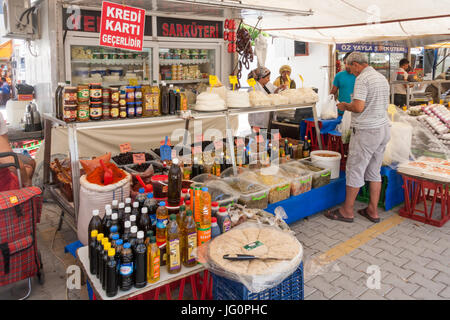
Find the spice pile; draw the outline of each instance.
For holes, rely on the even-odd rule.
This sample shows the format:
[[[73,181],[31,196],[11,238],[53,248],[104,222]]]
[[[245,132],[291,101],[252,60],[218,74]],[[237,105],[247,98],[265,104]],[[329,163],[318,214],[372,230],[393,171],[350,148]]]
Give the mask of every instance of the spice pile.
[[[88,174],[86,178],[88,182],[102,186],[104,186],[104,174],[105,172],[101,166],[99,167],[98,167],[93,171],[89,174]],[[120,181],[125,178],[126,178],[126,175],[124,171],[118,168],[115,164],[111,163],[105,163],[105,166],[109,169],[111,169],[113,173],[113,177],[112,184],[114,184]]]

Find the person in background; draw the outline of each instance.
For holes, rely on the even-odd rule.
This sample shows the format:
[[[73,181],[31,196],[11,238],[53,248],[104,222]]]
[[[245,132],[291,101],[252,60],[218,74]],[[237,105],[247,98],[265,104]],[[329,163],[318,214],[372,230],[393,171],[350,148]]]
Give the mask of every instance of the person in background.
[[[406,89],[407,85],[403,84],[396,84],[393,86],[394,94],[394,104],[400,107],[405,106],[407,101],[406,98]],[[396,72],[391,78],[396,81],[407,81],[408,79],[408,71],[410,67],[408,59],[404,58],[399,61],[399,67],[396,71]]]
[[[276,88],[270,81],[270,70],[264,67],[260,67],[255,69],[248,74],[248,79],[253,78],[256,80],[255,90],[260,91],[266,94],[274,94],[286,89],[287,87],[286,85],[282,85]],[[253,113],[248,116],[249,123],[252,128],[256,127],[254,131],[258,131],[258,129],[268,129],[270,122],[270,112],[263,112],[259,113]],[[247,91],[251,92],[254,88],[251,88]]]
[[[1,80],[2,81],[1,90],[2,95],[1,97],[1,101],[0,105],[5,105],[6,103],[10,98],[10,87],[5,77],[2,77]]]
[[[32,186],[32,179],[35,169],[36,163],[32,158],[22,154],[17,154],[19,159],[20,171],[22,183],[24,187]],[[12,148],[11,148],[7,134],[8,131],[6,123],[1,112],[0,113],[0,153],[8,152],[12,152]],[[0,163],[14,163],[13,157],[0,157]],[[18,174],[15,168],[11,167],[11,171],[14,175]]]
[[[335,100],[342,102],[351,103],[352,98],[351,98],[354,88],[355,81],[356,77],[350,72],[350,67],[346,63],[347,58],[351,52],[348,52],[343,59],[345,65],[345,69],[337,74],[336,75],[333,82],[333,86],[331,92],[331,94],[335,96]],[[338,115],[343,115],[344,111],[338,110]]]
[[[370,181],[370,199],[368,207],[357,211],[361,215],[375,223],[380,221],[377,208],[381,190],[381,167],[386,146],[390,139],[390,124],[387,111],[389,103],[389,83],[385,77],[368,64],[367,56],[363,53],[353,52],[347,58],[347,63],[351,71],[356,77],[352,103],[342,102],[337,105],[340,110],[350,111],[352,116],[351,125],[352,130],[346,167],[346,197],[344,205],[340,208],[325,213],[326,218],[347,222],[353,222],[354,216],[354,204],[360,188],[365,185],[365,181]]]
[[[291,74],[292,71],[290,66],[288,65],[284,65],[280,68],[279,73],[280,71],[280,76],[276,78],[276,79],[273,84],[275,85],[273,86],[279,87],[283,85],[287,85],[289,83],[289,79],[290,79],[290,84],[289,89],[294,89],[296,88],[296,84],[295,81],[290,78]]]

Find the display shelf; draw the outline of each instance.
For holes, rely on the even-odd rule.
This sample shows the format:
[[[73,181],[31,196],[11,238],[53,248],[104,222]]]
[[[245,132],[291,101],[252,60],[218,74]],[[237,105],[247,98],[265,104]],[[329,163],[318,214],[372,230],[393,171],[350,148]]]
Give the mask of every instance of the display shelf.
[[[210,61],[210,59],[160,59],[160,65],[170,65],[189,64],[202,64],[209,63]]]
[[[167,84],[177,84],[182,83],[180,84],[187,83],[196,83],[209,82],[209,79],[196,79],[192,80],[160,80],[163,81]]]
[[[143,64],[146,59],[75,59],[71,61],[72,63],[87,64],[93,64],[112,65],[131,65],[129,64],[138,65]]]

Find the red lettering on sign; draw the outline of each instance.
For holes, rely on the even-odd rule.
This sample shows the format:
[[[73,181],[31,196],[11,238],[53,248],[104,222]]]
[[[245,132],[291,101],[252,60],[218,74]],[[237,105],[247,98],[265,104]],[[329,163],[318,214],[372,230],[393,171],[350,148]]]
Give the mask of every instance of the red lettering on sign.
[[[196,38],[198,34],[198,32],[196,22],[193,22],[191,27],[191,31],[192,37]]]
[[[97,19],[96,32],[100,32],[101,24],[101,16],[98,16]]]
[[[181,24],[176,24],[177,36],[178,37],[182,37],[183,35],[183,29]]]
[[[215,34],[216,30],[214,26],[210,26],[209,28],[210,32],[210,37],[213,38],[215,37]]]
[[[198,26],[199,32],[199,37],[202,38],[203,36],[203,30],[204,26]]]
[[[162,27],[163,31],[163,36],[168,36],[169,34],[169,27],[168,23],[163,23]]]
[[[209,38],[210,37],[209,30],[209,26],[204,26],[204,36],[205,38]]]
[[[84,30],[87,32],[96,32],[95,27],[94,22],[95,24],[95,18],[92,16],[85,16],[84,19]]]
[[[216,29],[215,27],[216,31],[216,36],[214,37],[219,38],[219,27],[217,23],[216,25]]]
[[[176,36],[175,28],[174,24],[170,24],[170,29],[169,36],[172,37]]]
[[[190,25],[184,25],[184,37],[190,37],[189,26]]]

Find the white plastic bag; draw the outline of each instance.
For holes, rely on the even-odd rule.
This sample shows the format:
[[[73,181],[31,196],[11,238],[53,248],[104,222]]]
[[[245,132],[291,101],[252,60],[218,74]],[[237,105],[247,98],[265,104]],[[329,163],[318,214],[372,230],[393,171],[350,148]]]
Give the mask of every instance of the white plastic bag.
[[[265,67],[265,63],[267,54],[267,45],[268,47],[266,36],[265,38],[262,34],[258,34],[260,35],[255,39],[255,53],[257,57],[257,63],[258,67]]]
[[[343,144],[349,143],[350,138],[351,134],[351,112],[347,111],[345,111],[341,122],[337,127],[337,131],[341,133],[342,137],[341,136]]]
[[[338,117],[338,112],[334,95],[329,95],[327,99],[324,102],[322,106],[321,117],[321,119],[327,120],[328,119],[334,119]]]

